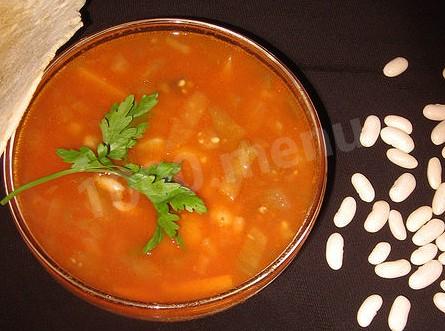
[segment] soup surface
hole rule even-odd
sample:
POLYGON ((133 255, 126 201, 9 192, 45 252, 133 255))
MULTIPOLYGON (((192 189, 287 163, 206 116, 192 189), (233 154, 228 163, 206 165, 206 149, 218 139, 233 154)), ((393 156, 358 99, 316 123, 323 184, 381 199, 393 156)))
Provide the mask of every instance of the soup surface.
POLYGON ((159 92, 159 103, 150 113, 148 130, 129 153, 128 161, 143 165, 164 161, 183 161, 183 168, 177 180, 194 190, 206 202, 208 213, 201 215, 182 212, 179 232, 185 242, 183 248, 166 238, 149 254, 143 254, 143 247, 155 229, 156 214, 149 200, 131 189, 119 178, 107 175, 81 174, 66 176, 23 193, 19 198, 20 207, 27 225, 43 249, 65 270, 88 285, 116 296, 139 301, 166 303, 191 300, 218 294, 239 285, 261 271, 283 251, 298 231, 312 204, 320 181, 320 152, 311 136, 310 122, 301 106, 280 78, 257 59, 240 49, 213 37, 193 33, 173 32, 145 32, 118 38, 98 45, 72 60, 48 81, 31 105, 19 132, 14 155, 14 175, 16 186, 69 167, 58 158, 55 152, 57 148, 78 148, 83 145, 93 148, 101 142, 100 121, 111 105, 134 93, 137 98, 155 91, 159 92))

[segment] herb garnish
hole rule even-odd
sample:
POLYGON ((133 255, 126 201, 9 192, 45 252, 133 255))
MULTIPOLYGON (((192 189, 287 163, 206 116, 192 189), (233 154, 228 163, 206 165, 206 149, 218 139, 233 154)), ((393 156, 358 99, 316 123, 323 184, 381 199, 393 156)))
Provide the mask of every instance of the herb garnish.
POLYGON ((147 114, 158 102, 158 93, 147 95, 142 96, 139 103, 136 102, 134 96, 130 95, 119 104, 114 104, 99 124, 104 141, 97 146, 96 154, 90 147, 83 146, 77 150, 57 149, 57 155, 65 162, 71 164, 71 168, 57 172, 28 183, 16 189, 0 201, 0 205, 5 205, 13 198, 22 192, 36 186, 66 175, 77 173, 99 173, 112 174, 124 178, 131 188, 144 194, 153 204, 157 213, 157 225, 154 233, 144 247, 144 252, 148 253, 156 247, 166 235, 181 246, 182 242, 178 232, 179 226, 177 222, 180 218, 178 212, 183 211, 205 213, 207 209, 204 203, 192 190, 174 181, 174 176, 180 172, 182 166, 178 163, 162 162, 147 167, 143 167, 130 163, 122 166, 113 162, 113 160, 124 160, 127 156, 128 150, 135 146, 137 139, 141 138, 147 127, 147 121, 143 121, 139 118, 147 114))

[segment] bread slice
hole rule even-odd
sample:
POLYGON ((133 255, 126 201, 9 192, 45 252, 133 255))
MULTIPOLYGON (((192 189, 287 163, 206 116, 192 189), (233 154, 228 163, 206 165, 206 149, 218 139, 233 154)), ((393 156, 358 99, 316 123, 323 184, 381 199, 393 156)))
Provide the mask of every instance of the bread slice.
POLYGON ((53 58, 58 48, 68 41, 83 24, 79 12, 86 0, 0 0, 0 146, 0 155, 3 153, 7 142, 16 129, 42 77, 44 70, 53 58))

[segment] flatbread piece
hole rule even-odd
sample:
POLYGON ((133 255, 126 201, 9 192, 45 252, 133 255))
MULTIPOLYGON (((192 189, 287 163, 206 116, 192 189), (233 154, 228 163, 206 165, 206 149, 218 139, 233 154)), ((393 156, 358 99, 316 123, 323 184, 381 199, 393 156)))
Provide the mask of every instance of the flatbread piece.
POLYGON ((0 0, 0 155, 3 153, 7 142, 16 129, 42 77, 44 70, 53 58, 58 48, 68 41, 82 25, 81 17, 79 11, 85 3, 85 0, 0 0))

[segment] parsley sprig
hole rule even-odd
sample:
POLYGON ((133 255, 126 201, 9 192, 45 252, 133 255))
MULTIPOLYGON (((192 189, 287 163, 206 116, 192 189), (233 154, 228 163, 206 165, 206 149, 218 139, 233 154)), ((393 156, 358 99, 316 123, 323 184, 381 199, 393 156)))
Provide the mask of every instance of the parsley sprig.
POLYGON ((71 168, 54 173, 23 185, 12 192, 0 201, 0 205, 6 205, 9 201, 22 192, 36 186, 61 177, 76 173, 99 173, 112 174, 124 178, 131 188, 145 195, 153 204, 157 213, 157 224, 153 234, 144 247, 144 252, 148 253, 156 247, 166 235, 180 246, 182 242, 178 232, 179 226, 177 222, 180 218, 178 213, 182 211, 205 213, 207 209, 203 201, 190 189, 174 181, 174 176, 180 172, 182 166, 178 163, 162 162, 145 167, 130 163, 123 165, 117 164, 112 161, 121 161, 126 159, 129 151, 143 135, 149 125, 142 119, 158 102, 158 93, 142 96, 139 103, 136 102, 134 96, 130 95, 119 104, 114 104, 101 121, 100 127, 104 141, 98 145, 95 152, 90 147, 83 146, 78 149, 57 149, 57 155, 65 162, 71 164, 71 168))

